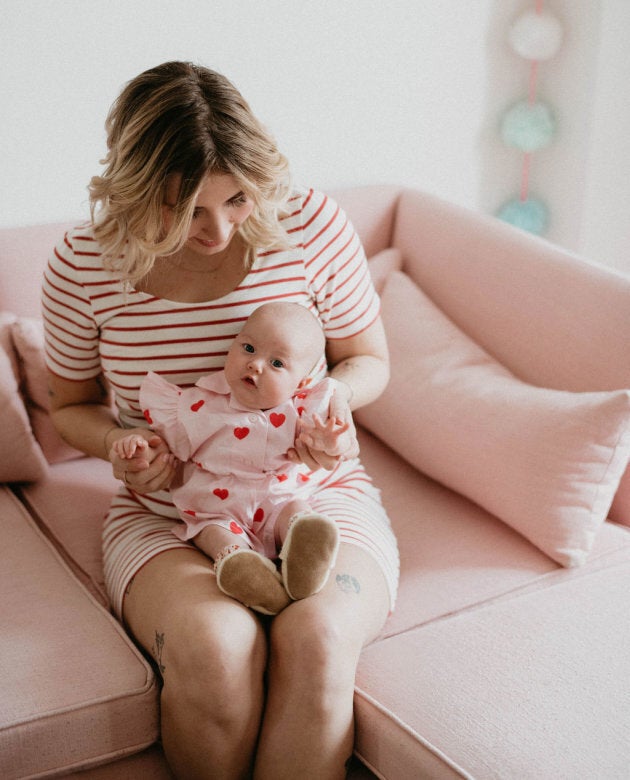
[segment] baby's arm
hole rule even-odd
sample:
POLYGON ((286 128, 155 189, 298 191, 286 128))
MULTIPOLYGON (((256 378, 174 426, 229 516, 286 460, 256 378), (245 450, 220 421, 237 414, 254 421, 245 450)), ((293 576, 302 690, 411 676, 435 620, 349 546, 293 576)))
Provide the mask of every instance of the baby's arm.
POLYGON ((131 459, 135 457, 141 457, 149 445, 145 438, 136 434, 131 434, 118 439, 114 442, 112 447, 118 456, 123 459, 131 459))

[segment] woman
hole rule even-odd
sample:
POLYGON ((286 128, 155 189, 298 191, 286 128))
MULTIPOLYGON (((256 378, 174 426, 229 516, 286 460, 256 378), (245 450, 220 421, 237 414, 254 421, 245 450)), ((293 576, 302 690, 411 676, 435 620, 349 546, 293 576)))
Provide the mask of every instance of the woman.
POLYGON ((46 272, 43 295, 53 421, 64 438, 79 450, 111 461, 114 475, 123 483, 104 522, 103 543, 105 575, 112 606, 136 641, 153 657, 162 675, 161 738, 171 770, 180 778, 236 778, 343 777, 353 744, 353 691, 355 670, 362 647, 377 636, 394 602, 398 569, 397 547, 377 492, 351 451, 336 459, 297 443, 290 455, 310 468, 312 507, 338 522, 341 542, 337 563, 325 588, 315 596, 291 604, 270 622, 219 591, 210 559, 171 532, 178 515, 167 492, 179 466, 163 441, 149 430, 138 406, 138 387, 150 369, 183 388, 222 366, 230 344, 253 309, 266 300, 298 301, 317 315, 326 334, 329 372, 338 382, 330 412, 342 419, 380 394, 388 379, 388 352, 362 248, 346 217, 331 200, 310 190, 291 190, 286 161, 236 89, 220 74, 186 63, 173 62, 151 69, 130 82, 115 103, 107 120, 108 148, 103 174, 91 180, 92 224, 69 232, 58 246, 46 272), (111 444, 131 431, 145 436, 151 446, 131 463, 118 458, 111 444), (111 412, 107 387, 114 391, 118 414, 111 412))

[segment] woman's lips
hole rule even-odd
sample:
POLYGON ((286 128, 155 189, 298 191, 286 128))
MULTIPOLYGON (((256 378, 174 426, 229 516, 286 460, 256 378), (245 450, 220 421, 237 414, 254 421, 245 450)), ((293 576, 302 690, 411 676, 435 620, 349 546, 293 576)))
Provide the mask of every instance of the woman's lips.
POLYGON ((218 243, 214 241, 201 239, 199 238, 195 238, 196 241, 201 245, 208 248, 212 248, 218 246, 218 243))

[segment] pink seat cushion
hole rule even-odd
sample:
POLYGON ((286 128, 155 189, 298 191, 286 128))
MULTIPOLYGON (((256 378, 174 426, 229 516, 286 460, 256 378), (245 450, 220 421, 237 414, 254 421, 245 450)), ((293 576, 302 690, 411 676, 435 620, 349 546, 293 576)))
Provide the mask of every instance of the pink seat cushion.
POLYGON ((363 651, 356 682, 357 753, 383 778, 628 778, 630 747, 627 731, 630 720, 630 677, 627 672, 630 624, 627 618, 627 595, 630 589, 630 547, 623 558, 612 556, 609 567, 566 571, 562 580, 543 581, 532 591, 514 595, 374 643, 363 651))
POLYGON ((0 708, 0 776, 4 778, 30 776, 46 772, 63 772, 138 751, 154 742, 158 734, 158 689, 152 670, 128 639, 119 625, 76 580, 9 490, 4 486, 0 491, 0 542, 3 552, 3 564, 0 568, 0 589, 3 594, 3 629, 0 633, 0 666, 12 673, 3 675, 2 704, 0 708))

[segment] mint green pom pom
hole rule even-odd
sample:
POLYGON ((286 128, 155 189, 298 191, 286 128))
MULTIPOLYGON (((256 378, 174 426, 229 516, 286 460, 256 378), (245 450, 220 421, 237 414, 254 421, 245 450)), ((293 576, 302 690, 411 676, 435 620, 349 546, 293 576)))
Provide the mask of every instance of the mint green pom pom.
POLYGON ((547 206, 541 201, 537 199, 528 199, 525 201, 515 198, 504 204, 497 213, 499 219, 521 229, 537 235, 544 234, 549 222, 549 212, 547 206))
POLYGON ((556 127, 556 123, 552 113, 548 106, 541 101, 530 104, 526 99, 517 103, 508 110, 501 121, 501 134, 506 146, 514 147, 525 152, 533 152, 548 146, 554 138, 556 127))

